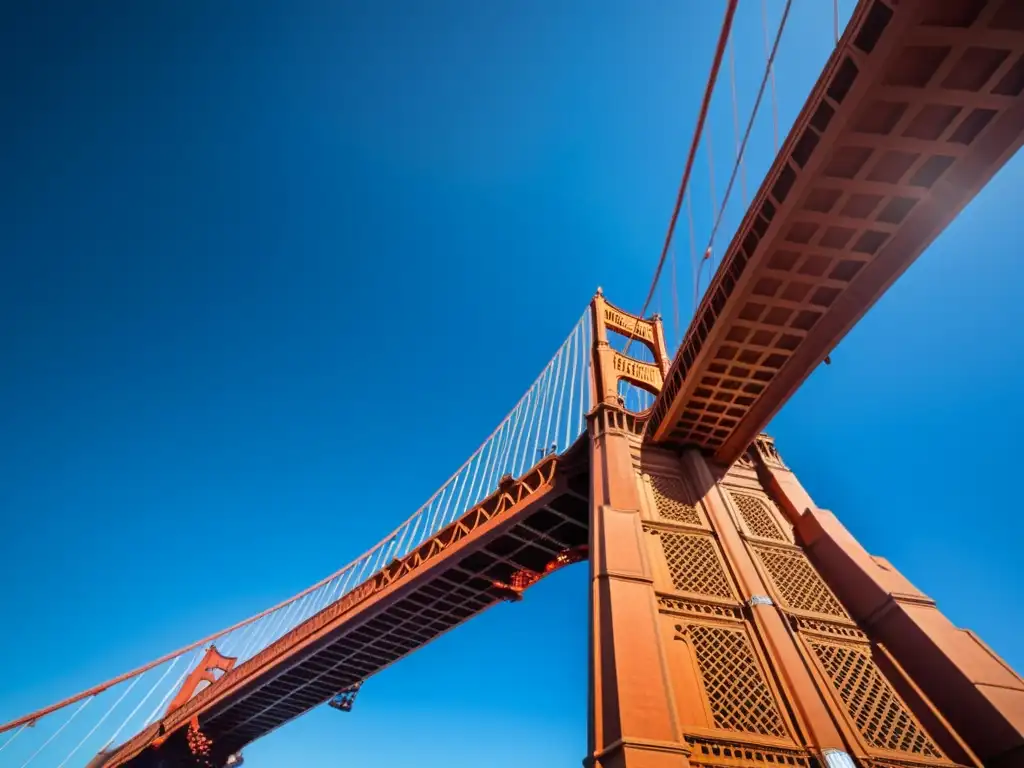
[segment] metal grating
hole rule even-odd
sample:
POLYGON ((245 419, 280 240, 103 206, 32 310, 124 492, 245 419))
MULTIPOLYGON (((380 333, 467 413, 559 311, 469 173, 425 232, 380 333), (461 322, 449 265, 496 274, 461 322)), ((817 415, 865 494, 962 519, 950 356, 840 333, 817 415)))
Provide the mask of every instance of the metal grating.
POLYGON ((692 625, 689 631, 715 726, 723 729, 781 737, 788 735, 771 692, 766 683, 743 630, 699 625, 692 625))
POLYGON ((658 535, 660 539, 671 579, 675 588, 681 591, 723 598, 734 598, 734 592, 730 586, 717 553, 715 541, 710 536, 663 531, 659 531, 658 535))
POLYGON ((768 573, 777 591, 788 608, 801 611, 844 618, 849 618, 847 613, 806 557, 802 551, 755 545, 752 548, 768 573))
POLYGON ((789 541, 783 534, 772 513, 762 500, 748 494, 730 493, 731 496, 750 535, 765 539, 780 541, 789 541))
POLYGON ((650 474, 652 489, 658 514, 663 519, 686 524, 701 525, 701 519, 695 506, 686 502, 688 498, 681 479, 673 476, 650 474))
POLYGON ((943 755, 889 684, 866 651, 852 646, 814 641, 810 644, 856 725, 869 745, 879 749, 902 752, 929 758, 943 758, 943 755))

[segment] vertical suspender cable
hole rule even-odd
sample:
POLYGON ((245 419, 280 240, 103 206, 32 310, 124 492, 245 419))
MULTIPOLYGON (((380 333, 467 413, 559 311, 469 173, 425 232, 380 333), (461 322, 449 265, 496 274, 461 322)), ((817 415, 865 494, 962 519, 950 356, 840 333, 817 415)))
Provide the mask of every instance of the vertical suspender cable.
POLYGON ((255 653, 255 648, 257 647, 258 639, 263 633, 270 619, 274 614, 262 618, 253 624, 253 631, 243 646, 241 652, 237 655, 241 659, 247 659, 250 655, 255 653))
POLYGON ((258 653, 277 639, 294 608, 295 600, 273 614, 273 621, 268 622, 266 637, 261 637, 259 642, 252 653, 258 653))
POLYGON ((299 609, 299 599, 292 602, 282 614, 281 621, 267 644, 269 645, 276 641, 281 636, 287 632, 292 623, 292 617, 299 609))
POLYGON ((543 427, 545 410, 551 398, 551 387, 553 367, 549 365, 544 374, 544 384, 542 388, 542 396, 540 402, 540 407, 535 416, 536 430, 532 449, 532 453, 529 457, 527 468, 534 466, 537 462, 537 455, 539 446, 542 439, 541 434, 543 427))
POLYGON ((498 446, 498 441, 494 438, 492 438, 486 450, 487 457, 485 461, 482 461, 483 466, 479 478, 479 482, 475 484, 471 502, 467 507, 470 508, 476 504, 485 495, 486 491, 487 478, 490 471, 490 466, 494 458, 495 452, 498 446))
MULTIPOLYGON (((715 175, 713 155, 713 131, 706 134, 707 139, 705 146, 708 163, 709 179, 709 192, 711 204, 711 209, 712 217, 718 208, 715 186, 715 175)), ((702 260, 711 258, 709 250, 702 256, 702 260)))
POLYGON ((591 329, 592 321, 590 316, 592 312, 588 310, 587 317, 581 335, 581 370, 579 395, 580 423, 581 433, 587 431, 586 416, 592 407, 588 397, 591 389, 592 369, 594 363, 593 344, 589 340, 588 335, 591 329))
POLYGON ((294 601, 276 613, 276 622, 270 626, 274 627, 270 630, 266 639, 261 641, 262 645, 258 646, 254 652, 258 653, 259 651, 273 643, 281 633, 295 607, 294 601))
POLYGON ((355 567, 350 567, 347 574, 344 582, 339 592, 339 596, 342 596, 348 593, 352 587, 352 582, 354 581, 355 571, 355 567))
POLYGON ((571 337, 572 341, 572 360, 571 367, 572 371, 570 384, 568 390, 568 399, 565 428, 565 433, 564 450, 567 450, 572 443, 574 437, 571 426, 572 425, 573 403, 575 391, 579 360, 579 346, 578 337, 581 325, 577 324, 571 337))
POLYGON ((508 428, 505 432, 502 439, 500 451, 497 460, 492 468, 492 473, 489 479, 489 488, 492 493, 497 489, 500 479, 507 471, 509 453, 515 432, 515 418, 518 412, 514 411, 509 415, 508 428))
POLYGON ((223 654, 230 657, 237 657, 237 651, 241 649, 243 639, 251 632, 252 625, 247 625, 239 629, 224 636, 218 639, 219 647, 223 654))
MULTIPOLYGON (((297 626, 301 624, 308 609, 308 602, 312 595, 309 595, 297 601, 295 614, 280 634, 278 640, 297 626)), ((374 572, 371 565, 371 573, 374 572)))
POLYGON ((133 709, 104 745, 105 747, 114 742, 127 724, 137 713, 176 665, 182 657, 181 655, 173 660, 173 662, 167 666, 162 675, 133 709))
MULTIPOLYGON (((518 404, 513 410, 509 418, 509 424, 510 428, 506 436, 504 443, 502 456, 500 460, 499 470, 500 474, 497 479, 499 482, 501 477, 508 471, 508 467, 509 457, 520 416, 521 408, 521 404, 518 404)), ((497 485, 496 481, 492 487, 497 485)))
POLYGON ((88 732, 68 754, 55 768, 62 768, 97 730, 107 718, 126 696, 142 678, 142 675, 138 675, 120 696, 107 710, 88 732))
POLYGON ((169 698, 179 689, 185 678, 192 670, 195 665, 199 663, 203 655, 203 650, 200 646, 193 655, 192 660, 188 663, 175 682, 165 693, 163 697, 154 708, 146 720, 143 725, 143 729, 149 726, 155 719, 163 708, 169 698))
POLYGON ((467 502, 466 509, 470 509, 477 504, 483 491, 483 485, 494 448, 494 438, 492 437, 485 447, 480 452, 471 490, 470 497, 467 502))
POLYGON ((522 474, 526 453, 528 451, 529 433, 539 398, 537 382, 531 388, 527 405, 524 411, 514 453, 512 469, 513 476, 518 477, 522 474))
MULTIPOLYGON (((546 456, 552 447, 551 438, 552 427, 557 424, 561 408, 565 377, 567 370, 567 358, 565 344, 559 352, 559 363, 556 369, 554 384, 556 391, 550 405, 543 447, 546 456)), ((557 444, 557 427, 555 436, 557 444)))
MULTIPOLYGON (((594 396, 594 390, 589 379, 585 378, 581 382, 586 399, 580 401, 586 403, 584 410, 584 429, 586 429, 586 415, 590 413, 595 407, 594 396)), ((590 352, 593 348, 595 343, 592 316, 592 310, 588 310, 588 320, 585 330, 585 348, 588 352, 588 359, 592 359, 590 352)))
MULTIPOLYGON (((449 511, 452 505, 453 500, 455 497, 455 488, 456 483, 450 482, 447 485, 444 490, 445 496, 443 512, 442 513, 442 519, 448 519, 449 515, 449 511)), ((407 549, 399 548, 400 556, 406 553, 407 549)))
POLYGON ((95 695, 84 700, 81 704, 63 724, 22 764, 21 768, 24 768, 33 762, 36 757, 65 729, 77 716, 87 706, 95 699, 95 695))
POLYGON ((562 366, 562 373, 557 406, 557 412, 553 421, 554 427, 554 444, 556 452, 560 452, 561 448, 559 438, 559 430, 561 423, 562 412, 566 394, 566 382, 568 381, 569 369, 571 365, 572 334, 563 346, 564 358, 564 362, 562 366))
MULTIPOLYGON (((361 564, 356 580, 356 584, 362 584, 367 574, 366 572, 373 552, 372 550, 366 554, 360 559, 361 564)), ((420 519, 421 521, 425 519, 425 516, 421 514, 420 519)))
POLYGON ((741 193, 741 202, 745 208, 747 204, 745 161, 740 151, 739 118, 739 113, 736 82, 735 51, 735 43, 734 38, 730 36, 729 47, 729 57, 734 136, 736 160, 740 165, 741 193))
POLYGON ((493 491, 494 487, 493 477, 498 468, 502 455, 507 434, 508 421, 506 421, 495 437, 492 449, 491 454, 485 467, 484 476, 481 483, 482 487, 481 498, 485 498, 493 491))
MULTIPOLYGON (((475 504, 478 484, 477 482, 483 462, 484 453, 486 452, 486 446, 478 455, 474 464, 474 468, 469 485, 469 490, 463 510, 471 509, 475 504)), ((427 536, 434 534, 432 530, 427 536)))
MULTIPOLYGON (((304 622, 308 621, 311 617, 319 613, 323 606, 323 599, 326 594, 326 590, 322 588, 311 594, 310 604, 306 607, 304 622)), ((385 561, 386 555, 390 548, 394 543, 393 539, 388 539, 386 544, 381 547, 380 551, 381 555, 380 558, 381 562, 378 568, 382 566, 385 561)))
POLYGON ((745 151, 764 93, 765 89, 786 25, 792 4, 792 0, 786 0, 783 12, 755 102, 740 146, 737 161, 733 167, 722 204, 715 219, 708 246, 709 252, 713 244, 715 236, 722 221, 725 209, 736 179, 745 151))
POLYGON ((511 475, 518 476, 517 468, 518 463, 520 446, 522 441, 528 417, 529 406, 534 394, 532 386, 528 391, 524 403, 524 410, 521 416, 515 443, 512 454, 511 475))
MULTIPOLYGON (((301 599, 298 603, 296 614, 286 632, 281 634, 285 634, 301 624, 309 614, 310 609, 315 600, 316 593, 314 592, 301 599)), ((376 551, 380 553, 382 548, 378 547, 376 551)), ((375 568, 370 571, 372 573, 375 568)))
MULTIPOLYGON (((334 602, 346 593, 346 588, 348 583, 351 579, 352 573, 352 569, 347 569, 338 575, 336 584, 331 590, 328 596, 327 603, 329 604, 334 602)), ((400 557, 399 553, 400 539, 396 538, 395 543, 394 557, 400 557)))
POLYGON ((677 263, 677 252, 675 244, 673 243, 670 250, 671 258, 671 295, 673 307, 673 340, 671 345, 674 349, 680 340, 680 312, 678 294, 677 263))
POLYGON ((548 378, 544 408, 539 420, 534 453, 534 464, 546 455, 548 449, 547 438, 547 427, 550 423, 550 417, 553 405, 557 396, 556 392, 561 349, 555 358, 555 364, 549 373, 548 378))
MULTIPOLYGON (((532 432, 536 427, 538 441, 545 424, 544 440, 549 440, 553 432, 557 444, 570 356, 582 346, 578 335, 585 331, 590 313, 589 307, 538 378, 505 419, 468 460, 430 499, 392 533, 369 551, 330 576, 291 598, 245 620, 90 689, 0 726, 0 733, 12 731, 0 747, 5 750, 27 728, 42 718, 77 703, 79 707, 28 761, 32 761, 100 693, 126 681, 131 681, 114 706, 118 705, 139 683, 143 674, 162 664, 168 664, 164 672, 111 737, 111 743, 149 699, 186 654, 194 652, 193 658, 148 717, 143 727, 148 726, 204 653, 206 644, 219 640, 223 651, 229 645, 237 656, 245 660, 250 652, 257 653, 296 625, 322 609, 339 594, 346 594, 354 578, 358 584, 369 566, 373 572, 385 565, 396 552, 402 554, 407 542, 410 547, 418 545, 416 534, 429 517, 435 520, 443 498, 446 512, 458 486, 459 505, 468 485, 473 502, 486 487, 487 478, 509 467, 503 462, 511 455, 514 466, 526 427, 524 451, 528 451, 532 432), (542 389, 549 405, 546 411, 537 393, 542 389), (533 419, 528 418, 533 405, 533 419), (484 485, 475 484, 478 477, 484 485)), ((112 707, 85 737, 90 737, 113 711, 112 707)))
MULTIPOLYGON (((430 517, 430 521, 428 524, 428 530, 437 530, 437 520, 442 511, 441 496, 437 496, 428 506, 428 512, 432 507, 433 511, 430 517)), ((443 516, 441 516, 442 523, 440 524, 443 528, 443 516)))
POLYGON ((699 145, 725 48, 730 34, 738 0, 729 0, 723 21, 710 74, 707 83, 683 175, 663 247, 650 289, 633 330, 628 339, 624 354, 628 353, 629 347, 635 335, 639 320, 646 312, 659 280, 671 243, 677 219, 688 184, 694 161, 699 145))
MULTIPOLYGON (((467 465, 463 472, 459 493, 456 499, 455 506, 454 516, 458 516, 461 515, 462 509, 462 499, 466 489, 466 486, 469 474, 469 465, 467 465)), ((414 541, 418 543, 418 539, 414 537, 414 541)))
POLYGON ((517 475, 521 475, 528 468, 533 465, 529 460, 530 444, 534 426, 543 403, 544 387, 546 380, 547 368, 545 368, 537 382, 534 386, 537 388, 534 399, 534 407, 532 411, 532 415, 527 419, 527 426, 523 448, 523 453, 520 459, 517 475))
POLYGON ((0 745, 0 753, 8 746, 27 728, 28 728, 28 724, 26 723, 17 728, 11 736, 5 741, 3 745, 0 745))
POLYGON ((699 295, 699 274, 702 262, 699 261, 696 246, 694 218, 692 207, 692 193, 688 193, 686 198, 689 233, 689 237, 691 256, 691 274, 693 286, 693 314, 696 315, 699 295))

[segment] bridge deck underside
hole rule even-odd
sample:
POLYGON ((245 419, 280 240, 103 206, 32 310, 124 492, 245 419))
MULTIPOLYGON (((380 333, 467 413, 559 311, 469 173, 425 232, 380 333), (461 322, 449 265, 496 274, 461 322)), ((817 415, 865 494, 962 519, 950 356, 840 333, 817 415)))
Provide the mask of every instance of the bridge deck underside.
POLYGON ((378 591, 328 624, 320 615, 313 617, 266 651, 274 657, 262 664, 258 658, 231 672, 192 699, 193 711, 169 713, 162 722, 174 734, 162 749, 153 747, 158 725, 124 745, 104 765, 157 766, 184 747, 183 725, 197 714, 201 728, 221 754, 231 753, 328 700, 339 690, 367 678, 503 599, 503 593, 494 583, 508 584, 516 572, 525 569, 540 573, 562 552, 587 544, 589 532, 588 471, 581 442, 560 460, 546 459, 517 482, 533 484, 504 511, 494 507, 490 517, 479 516, 479 509, 489 505, 486 500, 420 547, 410 558, 420 558, 404 568, 398 560, 366 581, 378 591), (465 535, 459 539, 453 532, 462 523, 465 535))
POLYGON ((698 445, 726 464, 736 459, 794 391, 866 311, 1019 147, 1024 137, 1024 8, 1020 0, 868 0, 860 2, 841 42, 827 65, 728 249, 679 350, 651 414, 647 438, 655 442, 698 445))
POLYGON ((490 541, 452 563, 439 563, 436 572, 419 587, 382 609, 376 616, 353 627, 283 672, 279 671, 249 694, 215 711, 203 723, 204 732, 233 751, 313 708, 324 703, 342 688, 368 677, 500 601, 493 586, 495 581, 506 582, 519 568, 540 571, 562 551, 588 542, 587 503, 574 495, 566 494, 550 499, 490 541))

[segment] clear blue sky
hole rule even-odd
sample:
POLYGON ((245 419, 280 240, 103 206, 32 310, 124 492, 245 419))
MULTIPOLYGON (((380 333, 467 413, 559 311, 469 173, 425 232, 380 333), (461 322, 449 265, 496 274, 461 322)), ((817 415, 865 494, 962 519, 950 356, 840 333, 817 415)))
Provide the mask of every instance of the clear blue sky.
MULTIPOLYGON (((99 6, 70 2, 10 3, 0 14, 0 65, 5 73, 0 158, 0 511, 0 582, 6 590, 0 644, 0 720, 55 700, 278 601, 344 564, 416 508, 502 418, 570 328, 598 284, 619 305, 638 310, 660 251, 724 2, 540 2, 120 2, 99 6)), ((1024 406, 1019 203, 1024 159, 1018 158, 886 296, 783 411, 772 427, 781 451, 820 505, 834 510, 871 551, 888 557, 960 624, 974 629, 1019 669, 1024 668, 1019 603, 1024 539, 1014 490, 1024 406)), ((368 682, 350 716, 322 708, 247 750, 247 765, 441 766, 573 766, 586 749, 585 568, 558 573, 516 606, 501 606, 368 682)), ((831 46, 831 3, 798 0, 778 65, 782 129, 794 118, 831 46)), ((745 1, 736 27, 740 102, 746 116, 763 62, 759 3, 745 1)), ((728 91, 719 91, 712 123, 719 199, 728 173, 733 139, 728 91)), ((707 164, 703 154, 694 177, 698 241, 706 242, 710 221, 707 164)), ((751 150, 752 179, 772 155, 770 119, 759 121, 751 150)), ((680 251, 682 322, 691 312, 686 250, 680 251)), ((668 292, 658 297, 675 335, 668 292)), ((768 0, 773 21, 783 4, 768 0)))

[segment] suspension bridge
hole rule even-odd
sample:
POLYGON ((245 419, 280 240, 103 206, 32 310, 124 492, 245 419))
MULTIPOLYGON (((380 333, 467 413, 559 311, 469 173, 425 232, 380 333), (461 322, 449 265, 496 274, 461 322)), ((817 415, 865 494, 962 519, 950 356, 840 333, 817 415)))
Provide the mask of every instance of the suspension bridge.
MULTIPOLYGON (((841 36, 836 15, 834 51, 783 142, 720 260, 691 248, 691 272, 710 278, 681 344, 670 350, 660 318, 647 316, 652 297, 673 257, 672 241, 704 134, 706 116, 727 55, 737 2, 727 7, 667 236, 647 300, 636 314, 616 306, 599 290, 528 390, 473 454, 409 518, 354 561, 288 600, 136 669, 0 726, 0 765, 106 766, 239 765, 244 747, 318 705, 350 710, 361 686, 379 671, 499 602, 514 601, 550 572, 585 561, 592 571, 590 764, 610 766, 755 765, 1024 765, 1024 681, 996 657, 951 634, 937 608, 865 553, 833 518, 812 503, 761 431, 853 326, 1024 142, 1024 6, 1014 0, 861 0, 841 36), (659 628, 630 607, 649 604, 684 636, 694 663, 673 662, 659 628), (681 703, 665 675, 705 706, 681 703)), ((791 7, 788 1, 773 38, 768 29, 760 88, 744 131, 735 111, 735 156, 722 210, 745 172, 743 163, 757 110, 774 99, 774 61, 791 7)))

